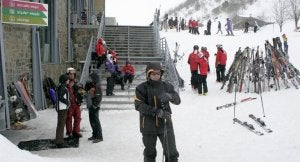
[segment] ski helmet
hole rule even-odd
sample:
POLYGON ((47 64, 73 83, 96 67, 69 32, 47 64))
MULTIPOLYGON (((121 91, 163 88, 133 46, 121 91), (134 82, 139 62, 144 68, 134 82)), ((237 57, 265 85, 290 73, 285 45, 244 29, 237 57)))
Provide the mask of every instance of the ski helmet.
POLYGON ((199 50, 199 46, 198 45, 194 45, 193 49, 195 50, 199 50))
POLYGON ((160 63, 152 62, 154 63, 149 63, 146 68, 146 77, 148 78, 151 72, 156 70, 160 70, 161 72, 161 77, 163 75, 164 69, 163 71, 162 67, 160 63))
POLYGON ((222 49, 222 44, 217 44, 216 47, 222 49))

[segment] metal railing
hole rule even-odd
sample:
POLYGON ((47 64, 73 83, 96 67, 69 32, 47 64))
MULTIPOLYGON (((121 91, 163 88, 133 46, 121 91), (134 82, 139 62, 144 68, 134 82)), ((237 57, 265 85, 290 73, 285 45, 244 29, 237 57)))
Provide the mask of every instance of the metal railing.
POLYGON ((159 47, 159 52, 164 59, 165 63, 165 70, 167 74, 165 80, 172 84, 177 92, 179 92, 179 77, 175 66, 170 54, 170 51, 167 42, 166 38, 160 38, 159 31, 159 25, 157 17, 157 13, 154 14, 153 26, 155 34, 155 38, 157 43, 157 47, 159 47))
MULTIPOLYGON (((83 67, 81 75, 80 82, 80 84, 81 82, 84 86, 89 75, 89 69, 91 64, 92 52, 95 48, 95 44, 96 40, 95 41, 94 36, 92 36, 90 41, 88 50, 86 56, 85 62, 83 67)), ((102 14, 101 20, 99 26, 97 35, 97 39, 101 37, 102 37, 104 26, 104 14, 102 14)))

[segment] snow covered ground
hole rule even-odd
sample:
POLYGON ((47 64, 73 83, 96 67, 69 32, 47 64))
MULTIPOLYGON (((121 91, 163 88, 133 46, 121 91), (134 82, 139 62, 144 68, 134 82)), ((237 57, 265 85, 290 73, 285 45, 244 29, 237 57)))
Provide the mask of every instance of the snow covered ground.
MULTIPOLYGON (((160 37, 167 37, 170 49, 174 49, 175 41, 180 44, 179 54, 186 53, 183 59, 176 64, 180 74, 185 81, 186 90, 180 92, 182 102, 179 106, 172 105, 173 113, 173 121, 177 145, 180 154, 179 161, 186 162, 264 162, 268 161, 277 162, 289 162, 300 161, 300 131, 299 127, 300 119, 299 98, 300 91, 293 87, 276 91, 264 92, 262 96, 266 117, 263 117, 260 96, 255 93, 237 93, 237 100, 247 97, 255 97, 259 98, 236 106, 236 117, 254 125, 257 130, 264 131, 248 118, 249 113, 261 117, 274 132, 266 133, 262 136, 258 136, 237 124, 233 124, 233 108, 224 109, 217 111, 215 106, 233 102, 235 93, 230 94, 220 89, 220 84, 215 82, 216 78, 214 70, 214 54, 216 50, 215 45, 221 43, 228 54, 228 69, 239 46, 243 49, 247 46, 252 47, 259 46, 263 48, 264 42, 276 36, 281 36, 277 26, 270 25, 262 28, 257 34, 251 33, 245 34, 240 31, 235 31, 235 36, 216 35, 217 23, 212 22, 212 36, 192 35, 186 31, 178 33, 174 31, 162 32, 160 37), (190 75, 187 58, 194 44, 207 47, 211 55, 210 62, 211 72, 208 76, 208 96, 200 96, 192 91, 189 85, 190 75)), ((0 141, 0 161, 7 162, 20 162, 24 161, 39 162, 63 162, 83 162, 87 161, 116 162, 126 161, 131 162, 143 162, 143 146, 139 126, 138 112, 134 110, 120 111, 100 111, 100 117, 105 141, 94 144, 86 139, 91 136, 91 129, 89 124, 87 111, 82 111, 82 132, 83 136, 80 140, 80 148, 56 149, 30 152, 18 149, 15 145, 22 140, 29 140, 51 138, 55 137, 56 120, 57 115, 54 109, 39 111, 39 117, 25 123, 29 129, 0 132, 0 141)), ((293 21, 284 26, 283 30, 288 37, 290 61, 300 70, 299 42, 300 38, 300 33, 293 32, 293 21)), ((157 162, 162 160, 162 151, 159 142, 158 149, 157 162)))

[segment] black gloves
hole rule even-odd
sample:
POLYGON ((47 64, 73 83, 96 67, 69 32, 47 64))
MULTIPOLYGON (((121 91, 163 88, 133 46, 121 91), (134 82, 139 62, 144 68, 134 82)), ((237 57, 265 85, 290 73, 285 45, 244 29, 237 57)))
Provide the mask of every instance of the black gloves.
POLYGON ((173 98, 171 94, 169 93, 164 93, 159 96, 158 97, 162 103, 166 103, 173 100, 173 98))
POLYGON ((163 109, 157 109, 156 114, 158 118, 167 119, 171 119, 171 115, 170 112, 162 110, 163 109))

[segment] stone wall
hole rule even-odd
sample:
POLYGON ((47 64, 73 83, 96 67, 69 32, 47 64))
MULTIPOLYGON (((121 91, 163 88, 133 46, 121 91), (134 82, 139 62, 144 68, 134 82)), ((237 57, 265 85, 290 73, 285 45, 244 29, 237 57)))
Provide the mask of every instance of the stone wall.
POLYGON ((31 37, 31 26, 19 25, 4 24, 3 26, 4 52, 5 50, 6 65, 7 83, 10 84, 14 81, 17 80, 22 73, 26 73, 29 74, 29 77, 32 78, 32 61, 31 46, 31 42, 32 38, 31 37))

